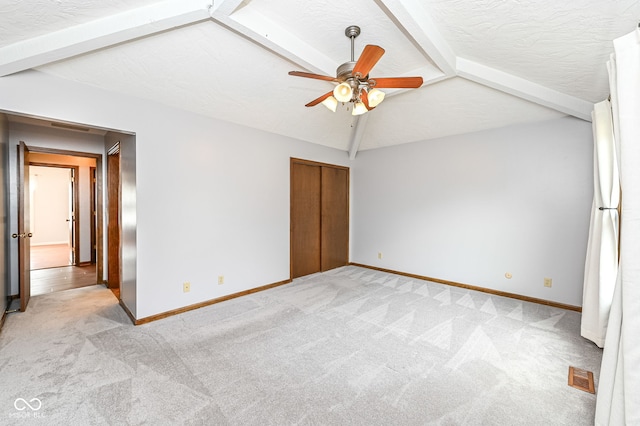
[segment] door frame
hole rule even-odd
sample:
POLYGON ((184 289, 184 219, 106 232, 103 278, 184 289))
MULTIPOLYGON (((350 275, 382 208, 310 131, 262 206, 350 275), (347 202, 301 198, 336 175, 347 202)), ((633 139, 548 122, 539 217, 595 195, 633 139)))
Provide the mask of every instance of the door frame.
POLYGON ((107 169, 106 173, 107 179, 107 215, 108 219, 106 232, 107 234, 107 276, 106 283, 107 287, 113 290, 117 290, 117 296, 120 300, 120 293, 122 282, 122 224, 121 171, 120 140, 107 150, 107 169))
MULTIPOLYGON (((103 272, 104 268, 103 241, 103 228, 104 224, 103 215, 103 197, 101 196, 103 189, 102 174, 103 166, 102 161, 103 155, 101 154, 77 151, 53 148, 30 146, 28 145, 29 153, 35 153, 61 155, 96 159, 96 178, 97 212, 96 247, 96 280, 98 284, 104 284, 103 272)), ((76 264, 79 264, 79 232, 77 227, 76 232, 76 264)), ((72 168, 75 166, 65 165, 60 167, 72 168)), ((18 186, 23 183, 19 177, 18 186)), ((75 191, 79 191, 78 185, 75 185, 75 191)), ((76 203, 79 203, 79 197, 76 195, 76 203)), ((76 219, 76 226, 79 222, 78 217, 76 219)), ((76 210, 77 217, 80 210, 76 210)), ((43 165, 42 163, 38 164, 33 165, 43 165)))
POLYGON ((90 231, 91 229, 90 242, 90 263, 94 265, 97 261, 97 244, 96 240, 97 232, 97 202, 98 198, 97 185, 97 167, 89 167, 90 185, 90 216, 91 224, 90 231))

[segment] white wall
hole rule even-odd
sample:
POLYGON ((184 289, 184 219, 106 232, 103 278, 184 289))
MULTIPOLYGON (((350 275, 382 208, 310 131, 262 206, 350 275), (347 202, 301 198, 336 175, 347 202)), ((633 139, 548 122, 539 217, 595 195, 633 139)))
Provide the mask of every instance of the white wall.
POLYGON ((348 155, 344 152, 231 124, 62 80, 32 71, 0 78, 0 109, 43 117, 47 117, 135 133, 137 230, 136 299, 129 306, 137 319, 229 294, 288 279, 289 275, 289 157, 296 157, 349 166, 348 155), (191 281, 191 293, 182 293, 183 281, 191 281), (225 275, 225 285, 217 285, 217 275, 225 275))
MULTIPOLYGON (((0 78, 0 109, 135 133, 136 199, 136 287, 126 303, 137 319, 289 278, 289 157, 297 157, 352 167, 352 213, 351 261, 358 262, 580 306, 583 268, 592 193, 591 124, 569 118, 363 152, 351 164, 344 152, 215 120, 145 101, 99 90, 31 71, 0 78), (553 277, 553 288, 542 287, 543 277, 553 277), (191 293, 182 293, 182 282, 191 281, 191 293), (225 275, 225 285, 217 285, 217 275, 225 275), (513 274, 511 281, 504 278, 505 271, 513 274), (383 260, 377 260, 377 252, 384 252, 383 260)), ((101 139, 98 153, 105 150, 101 139)))
POLYGON ((568 117, 550 121, 511 127, 369 151, 359 152, 352 171, 352 245, 351 260, 355 262, 579 306, 581 305, 584 264, 592 198, 592 136, 590 123, 568 117), (543 286, 544 277, 552 277, 553 285, 550 289, 543 286), (513 275, 512 279, 504 278, 507 271, 513 275), (378 260, 377 253, 382 252, 383 258, 378 260))
MULTIPOLYGON (((118 219, 120 223, 120 256, 121 260, 119 273, 120 277, 120 299, 129 309, 132 315, 136 316, 137 278, 137 217, 136 160, 136 136, 115 132, 108 132, 105 136, 105 147, 108 153, 117 143, 119 147, 119 160, 118 164, 119 174, 119 191, 118 195, 119 201, 119 215, 118 219)), ((105 232, 105 249, 108 250, 109 240, 108 232, 105 232)), ((107 208, 110 202, 107 189, 107 208)), ((117 218, 108 217, 109 221, 117 218)), ((108 229, 108 223, 104 229, 108 229)), ((107 169, 107 174, 111 173, 107 169)))
POLYGON ((70 208, 69 189, 71 174, 71 170, 65 168, 29 166, 31 199, 30 206, 31 220, 30 224, 33 235, 30 242, 31 245, 69 244, 69 228, 70 208))

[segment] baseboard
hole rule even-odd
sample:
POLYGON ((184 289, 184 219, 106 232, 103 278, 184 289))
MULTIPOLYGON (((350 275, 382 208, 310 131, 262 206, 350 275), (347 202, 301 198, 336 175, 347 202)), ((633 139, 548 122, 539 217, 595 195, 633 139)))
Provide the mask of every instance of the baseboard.
POLYGON ((368 265, 350 262, 349 264, 351 265, 393 274, 429 281, 456 287, 458 287, 481 292, 520 300, 554 307, 578 312, 582 312, 582 308, 578 306, 569 305, 542 299, 535 298, 507 292, 496 290, 445 280, 398 271, 376 267, 368 265))
POLYGON ((7 310, 9 309, 11 301, 10 296, 6 298, 5 302, 5 306, 2 310, 2 314, 0 320, 0 331, 1 331, 4 325, 7 315, 8 315, 7 310))
POLYGON ((119 299, 119 303, 134 325, 139 325, 138 324, 136 324, 136 320, 134 316, 130 311, 128 308, 121 299, 119 299))
POLYGON ((90 261, 84 261, 86 262, 81 262, 77 263, 76 267, 77 266, 80 267, 83 267, 92 265, 92 262, 90 261))
MULTIPOLYGON (((133 321, 134 325, 140 325, 159 320, 186 312, 215 304, 254 293, 266 290, 283 285, 287 284, 292 282, 291 278, 283 281, 278 282, 251 289, 217 298, 191 305, 139 319, 135 319, 125 306, 125 309, 133 321)), ((121 301, 121 305, 124 306, 121 301)))
POLYGON ((8 315, 8 311, 10 307, 13 300, 19 299, 19 295, 10 295, 6 297, 4 310, 3 308, 2 311, 2 315, 0 319, 0 331, 4 325, 6 318, 8 315))
POLYGON ((59 245, 68 245, 69 243, 69 241, 67 240, 65 241, 53 242, 49 242, 31 243, 30 246, 40 247, 39 246, 59 245))

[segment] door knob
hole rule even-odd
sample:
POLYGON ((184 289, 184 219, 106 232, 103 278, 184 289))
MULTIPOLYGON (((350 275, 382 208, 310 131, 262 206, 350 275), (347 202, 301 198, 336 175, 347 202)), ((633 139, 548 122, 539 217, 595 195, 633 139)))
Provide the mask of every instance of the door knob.
POLYGON ((25 233, 18 234, 14 233, 13 235, 12 233, 12 238, 19 238, 17 237, 24 238, 30 238, 34 235, 32 233, 24 234, 25 233))

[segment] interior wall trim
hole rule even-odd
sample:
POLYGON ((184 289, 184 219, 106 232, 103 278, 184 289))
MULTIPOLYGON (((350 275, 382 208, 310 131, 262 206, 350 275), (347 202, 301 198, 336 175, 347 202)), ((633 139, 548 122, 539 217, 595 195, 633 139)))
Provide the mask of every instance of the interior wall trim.
POLYGON ((308 165, 312 166, 323 167, 327 167, 345 170, 348 171, 351 169, 347 166, 344 166, 333 164, 303 159, 294 157, 290 157, 290 162, 295 163, 308 165))
POLYGON ((582 308, 579 306, 570 305, 552 301, 506 292, 467 284, 435 278, 414 274, 398 271, 376 267, 368 265, 350 262, 350 265, 356 266, 379 271, 428 281, 434 282, 451 286, 458 287, 481 292, 520 300, 539 304, 578 312, 582 312, 582 308))
MULTIPOLYGON (((104 189, 103 177, 103 154, 63 149, 28 145, 30 153, 59 155, 93 159, 96 161, 96 176, 97 180, 96 184, 97 202, 97 215, 96 246, 96 278, 98 284, 104 275, 103 230, 104 225, 103 198, 102 193, 104 189)), ((45 162, 30 162, 30 164, 51 167, 62 167, 67 168, 78 167, 72 165, 58 164, 52 161, 45 162)), ((79 200, 79 194, 76 194, 76 199, 79 200)), ((79 252, 78 254, 78 262, 79 260, 79 252)), ((77 243, 79 246, 79 239, 77 243)))
POLYGON ((159 320, 193 310, 201 308, 236 298, 244 296, 276 287, 287 284, 293 281, 290 279, 285 280, 247 290, 240 292, 227 295, 190 305, 139 319, 135 319, 131 313, 121 301, 121 304, 131 319, 134 325, 140 325, 159 320))

